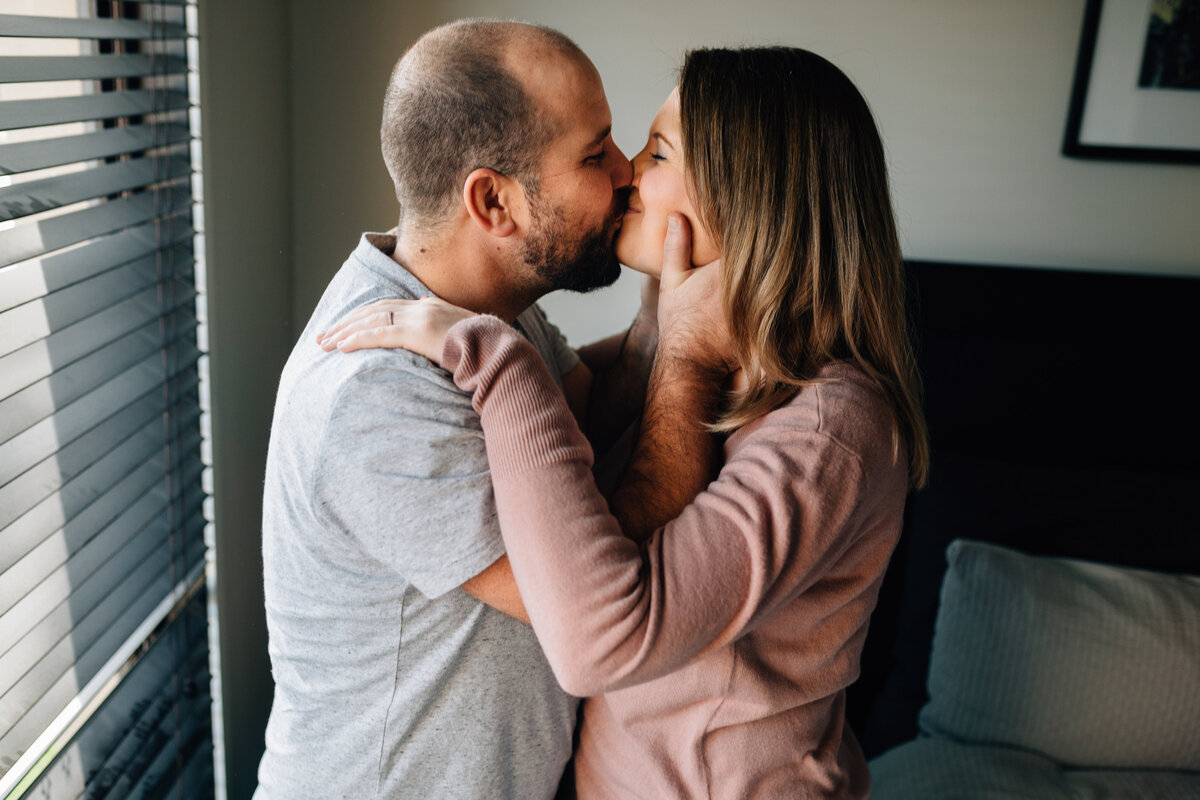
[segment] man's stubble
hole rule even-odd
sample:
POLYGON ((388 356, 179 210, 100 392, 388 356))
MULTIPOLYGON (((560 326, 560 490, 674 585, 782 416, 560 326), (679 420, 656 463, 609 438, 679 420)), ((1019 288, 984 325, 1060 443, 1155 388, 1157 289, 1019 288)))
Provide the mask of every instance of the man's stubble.
POLYGON ((622 192, 615 195, 613 211, 598 228, 579 234, 570 227, 561 208, 543 201, 537 193, 530 194, 531 228, 525 242, 524 262, 532 267, 539 280, 546 285, 545 291, 566 290, 583 293, 612 285, 620 277, 620 264, 615 253, 615 241, 627 203, 627 194, 622 192))

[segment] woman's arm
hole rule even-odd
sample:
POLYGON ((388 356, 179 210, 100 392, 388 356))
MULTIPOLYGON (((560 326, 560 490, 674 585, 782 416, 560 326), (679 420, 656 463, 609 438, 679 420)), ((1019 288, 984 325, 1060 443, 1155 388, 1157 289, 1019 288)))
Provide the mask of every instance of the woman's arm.
MULTIPOLYGON (((642 545, 626 537, 591 475, 592 451, 541 358, 525 339, 498 318, 476 317, 430 299, 401 306, 394 326, 386 311, 365 311, 340 344, 405 346, 444 364, 460 387, 471 392, 482 421, 500 522, 511 565, 531 620, 561 684, 580 697, 653 679, 733 640, 757 620, 808 587, 843 552, 866 481, 858 458, 820 433, 813 408, 785 408, 772 413, 752 434, 746 434, 716 481, 642 545), (424 319, 426 324, 399 324, 399 314, 424 319), (370 316, 384 314, 382 328, 370 316)), ((644 499, 652 499, 664 470, 649 470, 644 499)), ((663 352, 671 352, 674 335, 665 337, 663 352)))
POLYGON ((761 617, 807 588, 841 552, 864 482, 858 458, 825 437, 803 410, 775 412, 780 418, 749 435, 712 485, 642 546, 626 537, 591 478, 591 450, 533 348, 499 320, 480 317, 453 326, 441 360, 461 388, 471 391, 482 420, 500 522, 513 569, 533 625, 562 686, 571 693, 584 696, 635 684, 667 674, 694 658, 727 644, 761 617))

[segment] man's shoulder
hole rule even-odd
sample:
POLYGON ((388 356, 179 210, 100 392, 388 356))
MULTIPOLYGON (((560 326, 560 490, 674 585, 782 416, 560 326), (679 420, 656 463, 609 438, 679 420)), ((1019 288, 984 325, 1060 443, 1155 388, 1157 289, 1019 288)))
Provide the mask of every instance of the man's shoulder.
POLYGON ((450 374, 421 356, 404 350, 364 350, 351 353, 325 352, 313 341, 306 352, 294 352, 285 370, 279 389, 276 424, 288 424, 304 436, 319 434, 331 424, 343 431, 393 428, 408 424, 415 419, 477 429, 479 422, 469 394, 455 387, 450 374))
POLYGON ((385 298, 415 299, 430 293, 420 282, 379 248, 380 235, 366 233, 327 286, 289 357, 281 390, 290 380, 292 392, 302 385, 304 391, 313 392, 331 402, 336 402, 352 393, 350 389, 378 387, 395 389, 411 386, 428 392, 438 390, 458 395, 448 373, 423 357, 405 350, 371 349, 351 353, 325 352, 316 343, 317 334, 332 327, 343 318, 363 305, 385 298))
POLYGON ((360 306, 378 299, 389 298, 415 299, 430 293, 422 283, 377 247, 372 234, 363 234, 358 245, 350 254, 330 281, 313 311, 307 327, 313 332, 331 325, 360 306))
POLYGON ((334 414, 374 412, 392 418, 401 418, 411 415, 456 419, 467 413, 477 420, 471 401, 471 395, 457 387, 449 373, 423 357, 408 351, 379 349, 347 353, 330 353, 333 358, 344 360, 333 379, 330 401, 334 414))

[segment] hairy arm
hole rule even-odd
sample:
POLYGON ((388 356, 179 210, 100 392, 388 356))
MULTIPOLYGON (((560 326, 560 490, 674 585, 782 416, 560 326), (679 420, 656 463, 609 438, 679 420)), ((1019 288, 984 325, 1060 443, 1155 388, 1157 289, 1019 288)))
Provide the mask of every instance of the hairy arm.
POLYGON ((508 556, 504 555, 477 575, 463 583, 460 588, 487 605, 529 625, 530 619, 517 586, 508 556))
POLYGON ((715 476, 719 465, 716 440, 703 425, 714 420, 722 374, 679 355, 660 352, 652 372, 639 438, 628 468, 610 499, 610 508, 627 537, 642 542, 656 530, 679 515, 715 476))
POLYGON ((645 404, 647 389, 658 341, 657 303, 658 299, 658 280, 646 277, 643 284, 642 303, 638 315, 627 330, 579 349, 579 355, 593 374, 585 412, 580 416, 581 426, 588 437, 598 458, 603 458, 630 427, 636 424, 645 404))
POLYGON ((691 236, 685 220, 675 215, 670 223, 665 241, 660 310, 661 332, 649 380, 639 439, 626 472, 610 499, 610 508, 626 535, 639 543, 672 520, 716 477, 720 462, 716 439, 705 427, 716 419, 725 381, 731 369, 732 356, 719 302, 719 264, 691 269, 691 236))

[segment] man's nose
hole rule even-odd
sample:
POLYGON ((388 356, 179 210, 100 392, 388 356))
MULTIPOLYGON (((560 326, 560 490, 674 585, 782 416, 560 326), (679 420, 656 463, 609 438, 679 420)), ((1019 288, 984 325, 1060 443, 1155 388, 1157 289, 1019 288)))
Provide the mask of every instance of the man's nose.
POLYGON ((614 167, 612 173, 613 189, 626 187, 631 184, 633 173, 633 168, 631 162, 618 147, 614 146, 614 167))

